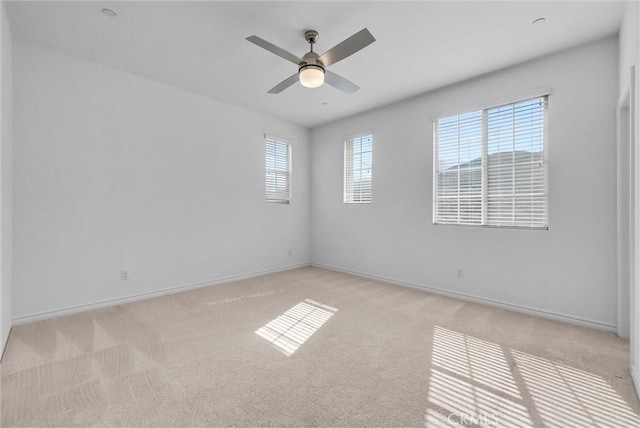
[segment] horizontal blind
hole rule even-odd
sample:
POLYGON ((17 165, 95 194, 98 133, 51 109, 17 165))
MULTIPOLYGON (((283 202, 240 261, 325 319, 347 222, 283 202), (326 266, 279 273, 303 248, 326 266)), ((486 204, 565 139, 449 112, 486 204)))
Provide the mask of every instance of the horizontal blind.
POLYGON ((435 222, 445 224, 482 224, 482 110, 439 119, 435 128, 435 196, 435 222))
POLYGON ((548 228, 548 206, 545 155, 545 126, 548 97, 544 96, 491 108, 439 119, 434 123, 434 222, 441 224, 485 225, 509 227, 548 228))
POLYGON ((345 140, 344 191, 344 203, 371 203, 372 199, 372 157, 373 135, 367 135, 359 137, 345 140))
POLYGON ((517 226, 535 228, 547 228, 547 202, 544 157, 544 119, 546 104, 546 97, 540 97, 487 110, 487 224, 498 226, 517 226))
POLYGON ((290 183, 291 161, 291 145, 269 138, 265 138, 265 157, 266 163, 265 176, 265 193, 266 201, 271 202, 290 203, 290 183))

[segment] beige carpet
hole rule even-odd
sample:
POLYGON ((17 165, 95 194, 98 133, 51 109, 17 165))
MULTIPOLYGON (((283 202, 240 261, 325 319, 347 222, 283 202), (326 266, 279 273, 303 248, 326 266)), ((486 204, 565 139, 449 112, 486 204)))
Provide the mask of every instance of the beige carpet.
POLYGON ((473 304, 317 268, 305 268, 15 327, 10 338, 2 366, 2 426, 374 426, 627 427, 638 426, 638 406, 628 374, 628 342, 611 334, 473 304))

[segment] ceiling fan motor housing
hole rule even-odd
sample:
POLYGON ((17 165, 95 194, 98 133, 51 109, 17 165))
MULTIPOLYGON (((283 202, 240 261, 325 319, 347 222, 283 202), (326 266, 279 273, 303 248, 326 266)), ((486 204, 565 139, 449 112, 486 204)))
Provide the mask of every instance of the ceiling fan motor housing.
POLYGON ((319 59, 319 55, 313 51, 313 45, 317 40, 319 36, 318 32, 314 30, 307 30, 305 33, 305 38, 307 42, 311 45, 311 51, 303 56, 302 61, 299 65, 299 73, 303 70, 312 68, 317 69, 324 73, 325 71, 324 65, 322 63, 319 59))
POLYGON ((299 71, 308 68, 315 68, 319 69, 324 73, 325 69, 323 63, 318 59, 319 55, 314 52, 309 52, 303 56, 302 61, 299 65, 299 71))

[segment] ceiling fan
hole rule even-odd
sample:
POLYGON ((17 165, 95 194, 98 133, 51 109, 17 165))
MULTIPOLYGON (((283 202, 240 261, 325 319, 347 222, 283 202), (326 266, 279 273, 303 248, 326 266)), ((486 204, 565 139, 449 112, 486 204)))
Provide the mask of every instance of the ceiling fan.
POLYGON ((313 51, 313 46, 319 35, 316 30, 307 30, 304 35, 306 40, 310 45, 310 51, 301 58, 255 35, 250 36, 245 39, 255 44, 282 58, 294 63, 298 66, 298 72, 284 80, 267 92, 275 95, 299 81, 304 86, 310 88, 317 88, 325 82, 349 95, 355 92, 360 88, 355 84, 325 68, 359 51, 375 41, 375 39, 366 27, 321 55, 313 51))

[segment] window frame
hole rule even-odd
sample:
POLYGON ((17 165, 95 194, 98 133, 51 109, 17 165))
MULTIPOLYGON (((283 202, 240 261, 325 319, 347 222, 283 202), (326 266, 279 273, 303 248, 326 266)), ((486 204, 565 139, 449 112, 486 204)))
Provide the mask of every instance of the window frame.
POLYGON ((549 135, 549 100, 551 93, 550 88, 543 88, 536 90, 522 93, 516 96, 506 97, 490 102, 483 103, 467 109, 460 109, 456 112, 440 113, 432 121, 433 164, 432 177, 433 182, 432 215, 432 224, 436 226, 455 226, 527 230, 549 230, 550 219, 549 204, 549 172, 548 157, 549 135), (528 101, 537 98, 544 98, 542 127, 543 131, 542 146, 542 156, 546 221, 544 226, 535 226, 520 224, 488 224, 487 214, 488 206, 488 168, 487 164, 488 152, 488 125, 487 112, 492 109, 528 101), (477 224, 467 223, 445 223, 437 221, 438 207, 438 152, 437 128, 439 120, 455 116, 459 116, 480 111, 482 116, 481 167, 481 223, 477 224))
MULTIPOLYGON (((346 205, 353 205, 371 204, 373 201, 373 169, 374 157, 373 153, 374 139, 374 135, 373 131, 365 131, 349 135, 343 138, 343 203, 346 205), (347 149, 349 142, 360 139, 366 138, 370 136, 371 142, 371 164, 370 169, 371 177, 369 181, 370 191, 369 200, 357 200, 353 199, 353 192, 348 192, 349 184, 348 153, 347 149)), ((353 147, 349 156, 353 157, 354 154, 353 147)), ((353 183, 353 177, 349 180, 353 183)))
POLYGON ((292 145, 291 141, 285 138, 278 137, 268 134, 264 134, 263 144, 264 143, 264 164, 265 169, 264 176, 264 192, 265 202, 280 204, 290 204, 292 200, 292 145), (286 170, 270 169, 267 163, 268 161, 268 147, 269 143, 284 145, 286 148, 286 170), (270 198, 269 195, 277 195, 277 191, 270 192, 268 176, 269 173, 284 173, 285 173, 287 185, 286 192, 286 198, 270 198))

